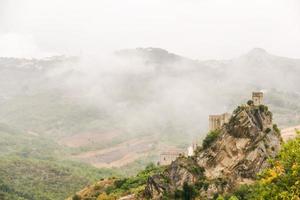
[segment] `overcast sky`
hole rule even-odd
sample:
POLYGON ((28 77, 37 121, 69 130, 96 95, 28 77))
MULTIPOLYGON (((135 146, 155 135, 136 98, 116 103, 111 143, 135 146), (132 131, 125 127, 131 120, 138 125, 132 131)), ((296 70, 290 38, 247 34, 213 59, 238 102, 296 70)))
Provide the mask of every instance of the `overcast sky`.
POLYGON ((31 57, 40 57, 58 54, 74 55, 83 54, 101 54, 124 48, 149 47, 159 47, 175 53, 196 59, 225 59, 235 57, 255 47, 262 47, 271 53, 284 56, 300 58, 300 0, 62 0, 0 0, 0 56, 31 57))

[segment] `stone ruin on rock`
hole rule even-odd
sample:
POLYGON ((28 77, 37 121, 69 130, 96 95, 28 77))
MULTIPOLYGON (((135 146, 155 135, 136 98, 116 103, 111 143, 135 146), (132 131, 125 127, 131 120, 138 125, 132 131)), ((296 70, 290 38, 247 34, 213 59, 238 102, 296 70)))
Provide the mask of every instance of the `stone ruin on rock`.
POLYGON ((231 116, 231 114, 227 113, 222 113, 224 114, 216 115, 209 115, 209 131, 213 131, 218 129, 222 129, 221 128, 226 122, 227 124, 231 116))
POLYGON ((262 105, 263 103, 263 92, 252 92, 252 100, 255 106, 262 105))

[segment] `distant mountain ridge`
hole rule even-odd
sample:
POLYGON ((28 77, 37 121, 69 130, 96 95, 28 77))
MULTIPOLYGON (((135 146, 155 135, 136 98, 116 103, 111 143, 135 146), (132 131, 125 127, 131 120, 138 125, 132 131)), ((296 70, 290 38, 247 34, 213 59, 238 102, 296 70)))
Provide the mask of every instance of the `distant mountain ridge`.
MULTIPOLYGON (((261 50, 254 50, 249 53, 230 60, 197 61, 174 54, 162 49, 150 48, 138 48, 118 52, 106 60, 88 58, 57 57, 45 59, 32 59, 0 58, 0 125, 4 124, 0 134, 1 152, 4 156, 21 158, 20 166, 23 170, 22 159, 48 159, 51 165, 57 161, 48 158, 49 152, 57 152, 53 157, 60 156, 61 160, 74 160, 98 167, 105 166, 120 166, 122 173, 127 175, 136 173, 150 162, 157 162, 160 151, 172 148, 185 149, 193 140, 201 141, 207 132, 208 124, 208 115, 222 113, 231 110, 237 105, 248 100, 247 96, 253 91, 264 91, 265 97, 264 101, 273 111, 274 119, 281 128, 298 125, 300 120, 300 109, 299 60, 279 57, 271 55, 261 50), (18 134, 9 130, 16 130, 18 134)), ((19 169, 14 166, 10 171, 10 176, 2 175, 9 181, 15 170, 19 169)), ((68 196, 68 191, 62 191, 61 196, 68 196)), ((45 191, 52 186, 45 184, 45 191)), ((140 176, 144 180, 145 174, 141 172, 140 176)), ((21 184, 25 187, 30 191, 26 184, 21 184)))

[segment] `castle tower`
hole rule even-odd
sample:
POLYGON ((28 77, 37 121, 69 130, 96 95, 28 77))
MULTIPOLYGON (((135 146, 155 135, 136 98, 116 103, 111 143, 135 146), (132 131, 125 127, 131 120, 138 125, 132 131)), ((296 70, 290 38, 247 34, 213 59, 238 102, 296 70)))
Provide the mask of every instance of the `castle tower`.
POLYGON ((225 123, 229 122, 230 116, 232 116, 228 113, 222 113, 224 114, 216 115, 209 115, 209 130, 212 131, 218 129, 220 129, 225 123))
POLYGON ((253 92, 252 95, 252 100, 255 106, 256 105, 257 106, 263 104, 263 92, 253 92))

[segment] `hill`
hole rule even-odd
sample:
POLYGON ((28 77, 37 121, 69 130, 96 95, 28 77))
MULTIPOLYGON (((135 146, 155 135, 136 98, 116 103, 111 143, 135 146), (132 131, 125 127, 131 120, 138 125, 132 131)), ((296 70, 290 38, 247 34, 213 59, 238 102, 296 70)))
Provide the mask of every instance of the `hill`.
POLYGON ((141 172, 135 177, 127 179, 118 179, 107 181, 102 181, 93 186, 78 193, 75 197, 79 199, 113 199, 117 198, 132 199, 192 199, 196 197, 207 199, 212 199, 219 195, 227 194, 233 192, 242 185, 254 183, 257 174, 270 166, 268 160, 276 157, 279 153, 282 141, 279 130, 272 122, 272 114, 265 105, 254 106, 249 100, 248 105, 243 105, 234 110, 233 114, 228 123, 223 125, 223 127, 208 134, 207 138, 203 141, 203 145, 196 150, 193 156, 187 157, 180 155, 171 165, 164 167, 156 167, 152 166, 141 172))
POLYGON ((232 116, 228 123, 223 126, 222 129, 209 133, 207 137, 203 142, 202 148, 198 149, 193 157, 189 158, 179 158, 174 162, 170 166, 164 174, 151 177, 148 182, 145 192, 148 196, 155 199, 159 199, 161 195, 167 194, 172 196, 176 195, 177 190, 183 189, 184 184, 199 186, 196 189, 198 194, 201 198, 210 199, 216 194, 221 194, 231 192, 240 185, 244 184, 248 184, 254 181, 257 174, 268 167, 267 159, 274 158, 279 152, 282 140, 279 131, 272 122, 272 114, 265 105, 254 106, 250 104, 241 106, 234 111, 232 116), (165 184, 167 178, 168 185, 165 184))
MULTIPOLYGON (((98 179, 112 175, 128 176, 135 174, 151 162, 157 162, 159 153, 167 149, 184 149, 195 139, 201 141, 205 137, 208 115, 232 110, 236 105, 247 100, 244 96, 255 90, 263 90, 266 95, 265 102, 273 111, 273 117, 280 127, 294 126, 299 124, 300 117, 299 112, 300 89, 297 80, 299 73, 299 59, 285 58, 273 55, 261 49, 255 49, 242 56, 229 60, 217 60, 199 61, 180 56, 162 49, 152 48, 139 48, 119 51, 106 61, 62 56, 40 59, 0 58, 0 155, 2 160, 17 159, 19 164, 15 166, 7 163, 0 168, 3 172, 6 165, 11 167, 8 178, 3 175, 3 180, 10 180, 14 171, 20 171, 19 165, 30 168, 34 171, 40 172, 38 165, 41 164, 46 174, 72 187, 72 191, 94 181, 89 175, 89 173, 98 179), (64 172, 63 163, 70 172, 67 177, 81 177, 77 184, 67 183, 73 179, 64 178, 60 180, 59 174, 64 172), (87 173, 80 174, 74 173, 78 169, 86 169, 87 173), (51 168, 61 172, 50 175, 51 168)), ((54 185, 46 180, 40 180, 40 184, 44 184, 43 192, 48 184, 49 192, 54 185)), ((26 181, 20 177, 14 177, 30 188, 29 180, 36 180, 33 176, 26 181)), ((66 187, 61 187, 61 197, 70 194, 66 187)), ((30 193, 30 189, 26 188, 26 195, 30 193)), ((49 194, 46 198, 55 198, 49 194)), ((8 188, 14 188, 11 184, 8 188)))
POLYGON ((218 60, 198 61, 183 57, 159 48, 139 48, 117 51, 113 58, 105 63, 70 57, 55 57, 38 60, 32 59, 0 58, 0 80, 6 80, 1 82, 0 111, 0 122, 28 133, 33 133, 46 140, 56 143, 71 152, 67 157, 89 163, 95 166, 125 166, 137 161, 145 163, 156 160, 160 150, 168 148, 184 148, 197 138, 203 139, 207 128, 207 118, 208 114, 224 112, 233 109, 235 105, 247 100, 243 96, 254 90, 264 90, 266 97, 265 101, 273 111, 275 119, 281 127, 297 125, 300 119, 299 110, 300 90, 297 83, 297 78, 299 73, 299 59, 284 58, 270 54, 261 49, 255 49, 242 56, 229 60, 218 60), (106 155, 121 150, 127 153, 116 159, 106 155), (144 144, 145 151, 135 151, 144 144))
POLYGON ((93 183, 97 180, 110 176, 117 175, 121 175, 118 170, 110 169, 98 169, 83 163, 68 160, 64 157, 68 154, 68 151, 53 141, 30 132, 25 133, 16 128, 13 128, 4 124, 0 124, 0 199, 9 200, 14 199, 18 200, 63 199, 70 195, 84 186, 93 183))
POLYGON ((0 197, 4 200, 38 200, 42 199, 52 200, 63 199, 67 197, 84 186, 94 183, 97 180, 118 174, 112 170, 100 170, 81 163, 57 160, 43 160, 30 158, 26 158, 14 156, 7 156, 5 157, 0 157, 0 197))

